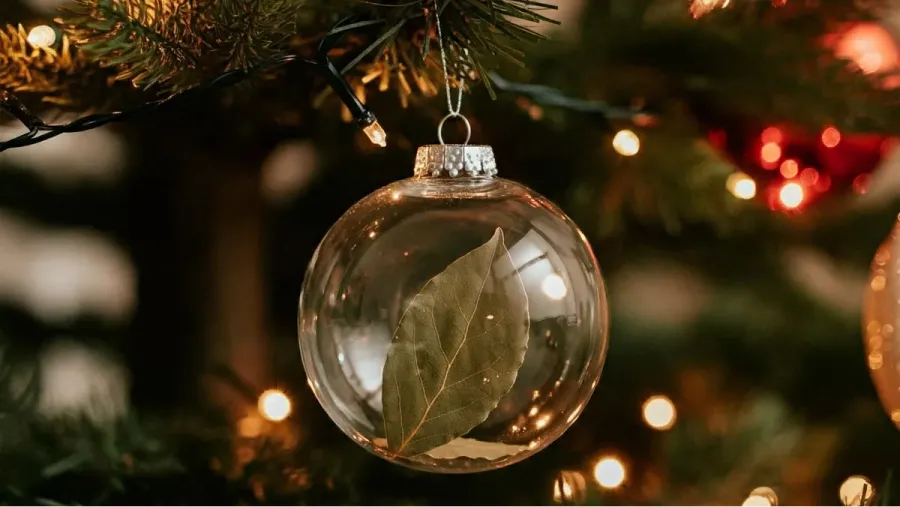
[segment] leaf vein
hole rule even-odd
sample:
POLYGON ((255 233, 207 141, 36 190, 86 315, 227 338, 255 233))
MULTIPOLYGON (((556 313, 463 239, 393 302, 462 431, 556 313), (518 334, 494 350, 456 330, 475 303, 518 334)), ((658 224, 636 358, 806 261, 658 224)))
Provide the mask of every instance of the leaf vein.
MULTIPOLYGON (((439 397, 444 388, 452 366, 466 342, 469 329, 475 313, 477 309, 493 264, 493 262, 488 262, 486 271, 483 276, 481 286, 478 291, 472 313, 469 319, 461 341, 447 367, 440 387, 433 398, 424 411, 420 421, 407 438, 411 439, 419 430, 427 418, 430 411, 434 405, 435 400, 439 397)), ((411 443, 409 440, 404 440, 398 448, 398 452, 402 450, 411 443)), ((489 259, 493 260, 497 250, 497 244, 490 253, 489 259)))

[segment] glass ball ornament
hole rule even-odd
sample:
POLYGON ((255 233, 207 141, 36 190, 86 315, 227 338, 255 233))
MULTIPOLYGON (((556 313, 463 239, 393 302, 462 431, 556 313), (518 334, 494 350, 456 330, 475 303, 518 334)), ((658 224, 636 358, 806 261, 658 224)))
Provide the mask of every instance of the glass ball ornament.
POLYGON ((498 178, 492 148, 484 146, 438 145, 419 148, 413 177, 383 187, 353 206, 325 235, 307 271, 299 304, 300 349, 310 388, 335 424, 360 446, 391 462, 419 470, 443 473, 471 473, 504 467, 537 453, 563 434, 580 415, 599 380, 607 349, 608 313, 604 282, 587 239, 566 215, 545 198, 512 181, 498 178))
POLYGON ((897 222, 890 236, 878 249, 872 264, 863 310, 863 333, 867 364, 875 386, 885 410, 896 426, 900 429, 900 340, 900 270, 900 222, 897 222))

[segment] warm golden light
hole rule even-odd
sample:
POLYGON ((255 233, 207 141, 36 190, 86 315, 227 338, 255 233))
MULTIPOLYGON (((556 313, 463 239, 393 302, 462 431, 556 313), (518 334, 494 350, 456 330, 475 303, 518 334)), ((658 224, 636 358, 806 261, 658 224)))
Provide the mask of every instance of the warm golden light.
POLYGON ((626 478, 626 470, 624 465, 617 457, 604 457, 598 461, 593 470, 594 477, 597 483, 602 487, 608 489, 613 489, 617 488, 623 484, 626 478))
POLYGON ((841 134, 839 130, 833 127, 828 127, 822 131, 821 140, 824 146, 828 148, 834 148, 840 143, 841 139, 841 134))
POLYGON ((545 414, 536 420, 535 424, 535 428, 540 430, 544 428, 548 425, 551 420, 551 416, 549 414, 545 414))
POLYGON ((643 417, 646 423, 652 428, 659 430, 668 430, 674 425, 677 415, 676 409, 673 403, 668 397, 661 395, 657 395, 646 400, 643 406, 643 417))
POLYGON ((264 421, 258 416, 253 415, 244 418, 238 422, 238 432, 242 437, 251 438, 255 438, 261 435, 263 431, 263 425, 264 421))
POLYGON ((784 207, 788 209, 796 209, 801 205, 805 197, 805 195, 803 187, 797 183, 793 183, 784 184, 779 193, 779 200, 784 207))
POLYGON ((761 160, 765 163, 770 164, 775 164, 782 158, 782 149, 777 143, 769 142, 763 145, 760 151, 761 160))
POLYGON ((375 122, 363 128, 364 131, 372 143, 385 148, 387 145, 386 141, 387 137, 386 133, 379 123, 376 120, 375 122))
POLYGON ((568 289, 563 278, 556 274, 549 274, 543 281, 541 285, 541 289, 548 298, 555 300, 562 300, 568 294, 568 289))
POLYGON ((764 487, 759 487, 754 489, 743 503, 743 506, 767 507, 776 506, 778 505, 778 501, 777 496, 772 488, 764 487))
POLYGON ((731 194, 740 199, 748 200, 754 198, 757 192, 757 189, 755 181, 743 172, 736 172, 731 174, 726 181, 726 187, 731 194))
POLYGON ((731 0, 692 0, 690 7, 690 12, 695 19, 699 18, 707 14, 717 8, 724 8, 728 6, 731 0))
POLYGON ((869 505, 874 498, 875 494, 875 489, 871 482, 867 477, 856 475, 848 478, 841 485, 839 491, 840 498, 843 505, 850 506, 854 506, 869 505))
POLYGON ((640 150, 640 139, 635 133, 629 130, 621 130, 613 138, 612 144, 616 152, 624 156, 635 156, 640 150))
POLYGON ((555 503, 565 505, 575 505, 583 503, 586 495, 586 483, 583 473, 576 471, 561 471, 554 482, 553 493, 553 499, 555 503))
POLYGON ((264 392, 259 398, 258 407, 259 411, 266 419, 276 422, 282 421, 290 415, 292 408, 291 400, 281 391, 275 389, 271 389, 264 392))
POLYGON ((28 34, 27 40, 34 48, 48 48, 55 44, 57 37, 55 30, 49 26, 45 25, 35 26, 28 34))
POLYGON ((797 176, 799 172, 799 165, 797 161, 792 159, 788 159, 781 163, 780 172, 783 177, 787 179, 793 178, 797 176))

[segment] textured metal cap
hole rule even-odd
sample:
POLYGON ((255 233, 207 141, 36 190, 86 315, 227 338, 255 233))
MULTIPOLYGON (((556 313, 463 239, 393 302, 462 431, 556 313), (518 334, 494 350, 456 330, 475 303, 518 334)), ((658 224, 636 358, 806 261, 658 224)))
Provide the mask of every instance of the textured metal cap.
POLYGON ((419 148, 415 164, 415 176, 420 177, 473 177, 490 178, 497 174, 497 169, 493 149, 489 146, 453 145, 427 145, 419 148))

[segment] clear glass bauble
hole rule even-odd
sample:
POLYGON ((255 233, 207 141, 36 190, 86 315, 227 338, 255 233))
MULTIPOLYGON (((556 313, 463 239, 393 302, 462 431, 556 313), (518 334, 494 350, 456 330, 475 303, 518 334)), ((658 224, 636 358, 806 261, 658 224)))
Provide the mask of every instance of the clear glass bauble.
POLYGON ((300 349, 309 384, 332 420, 359 445, 389 461, 420 470, 445 473, 465 473, 491 470, 518 462, 538 452, 564 433, 581 413, 598 382, 607 349, 608 313, 603 279, 590 247, 580 230, 551 202, 517 183, 495 177, 491 148, 430 146, 420 149, 415 176, 380 189, 353 206, 330 230, 319 247, 306 273, 299 306, 300 349))
POLYGON ((897 223, 889 238, 880 246, 872 263, 868 286, 863 311, 863 332, 867 363, 875 386, 886 412, 896 426, 900 429, 900 223, 897 223))

